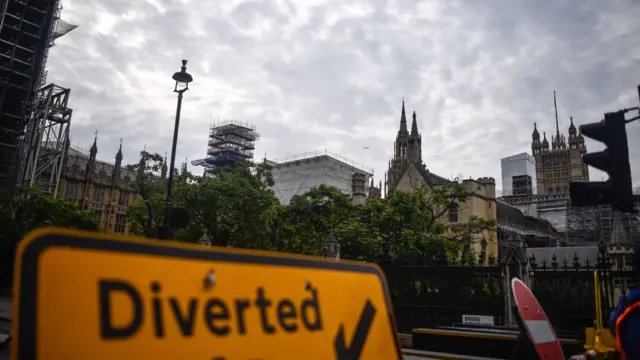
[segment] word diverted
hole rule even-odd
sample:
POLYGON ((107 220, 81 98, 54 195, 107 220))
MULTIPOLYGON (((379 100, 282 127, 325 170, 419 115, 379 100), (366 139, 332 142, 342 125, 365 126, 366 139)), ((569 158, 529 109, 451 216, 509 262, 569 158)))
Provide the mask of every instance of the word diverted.
POLYGON ((155 337, 164 339, 167 326, 176 326, 184 338, 194 335, 194 327, 197 322, 203 322, 213 336, 226 337, 233 333, 243 335, 257 330, 265 334, 274 334, 279 331, 293 333, 304 330, 309 332, 322 331, 323 325, 318 290, 308 283, 305 288, 309 296, 298 304, 287 298, 275 300, 268 297, 264 288, 258 287, 254 298, 225 300, 217 297, 203 299, 194 297, 183 299, 173 296, 164 295, 162 285, 157 280, 151 283, 149 289, 141 289, 126 281, 102 279, 98 281, 100 321, 100 337, 105 340, 116 340, 130 338, 147 326, 152 327, 155 337), (113 295, 126 296, 133 315, 127 324, 114 324, 113 295), (261 325, 251 328, 246 320, 248 312, 258 312, 261 325), (144 319, 145 307, 151 307, 151 319, 144 319), (146 303, 143 299, 152 299, 146 303))

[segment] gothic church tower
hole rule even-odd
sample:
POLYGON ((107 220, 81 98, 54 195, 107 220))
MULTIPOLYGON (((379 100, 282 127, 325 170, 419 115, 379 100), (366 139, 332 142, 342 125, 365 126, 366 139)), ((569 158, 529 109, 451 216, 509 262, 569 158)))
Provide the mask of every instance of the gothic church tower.
POLYGON ((540 135, 537 128, 537 124, 534 123, 534 129, 532 135, 532 153, 536 162, 537 194, 542 195, 563 195, 568 196, 569 190, 569 183, 572 181, 589 181, 589 176, 588 167, 582 160, 582 156, 587 150, 584 137, 576 128, 573 121, 573 117, 570 117, 570 125, 568 129, 569 138, 567 139, 560 131, 557 111, 555 91, 554 92, 555 122, 556 128, 555 136, 551 135, 551 148, 545 132, 543 135, 543 140, 540 142, 540 135))
POLYGON ((402 191, 412 191, 414 186, 426 185, 429 186, 444 184, 448 180, 429 172, 423 162, 422 153, 422 137, 418 130, 416 111, 413 112, 412 117, 411 131, 408 130, 404 101, 403 99, 400 122, 400 125, 394 145, 394 156, 390 161, 387 173, 386 186, 386 190, 396 189, 402 191))
POLYGON ((410 163, 422 164, 421 137, 418 131, 416 115, 414 110, 412 118, 411 132, 408 131, 404 100, 403 99, 401 112, 400 127, 398 131, 394 145, 394 155, 389 164, 388 177, 388 188, 396 188, 400 179, 405 172, 410 163))

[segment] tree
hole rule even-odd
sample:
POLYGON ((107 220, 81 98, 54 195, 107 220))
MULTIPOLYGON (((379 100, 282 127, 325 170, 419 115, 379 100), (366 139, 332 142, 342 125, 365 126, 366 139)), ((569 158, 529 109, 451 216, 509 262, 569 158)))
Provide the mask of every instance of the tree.
POLYGON ((136 174, 136 188, 142 200, 133 204, 129 207, 127 215, 131 231, 134 235, 143 236, 150 236, 157 235, 157 227, 159 218, 157 212, 161 207, 163 193, 162 189, 166 184, 161 173, 165 164, 164 160, 160 154, 152 154, 145 151, 140 152, 140 160, 138 164, 127 166, 131 173, 136 174))
MULTIPOLYGON (((136 173, 136 186, 142 200, 131 205, 128 210, 127 216, 132 234, 140 236, 157 237, 164 218, 166 199, 167 180, 166 175, 167 171, 165 159, 159 154, 152 154, 142 150, 140 160, 138 164, 128 166, 132 173, 136 173)), ((187 194, 198 180, 195 176, 188 172, 179 172, 175 170, 174 175, 172 201, 172 208, 184 207, 187 194)), ((186 238, 191 240, 191 236, 184 235, 193 233, 193 227, 176 231, 175 237, 179 239, 186 238)))
POLYGON ((419 213, 424 215, 418 219, 426 229, 427 233, 441 235, 446 237, 447 254, 453 253, 456 258, 461 251, 463 257, 473 256, 471 245, 477 242, 486 241, 487 232, 496 228, 495 219, 485 219, 475 216, 471 216, 466 219, 458 219, 458 212, 475 194, 464 186, 463 182, 456 178, 443 185, 430 187, 423 184, 416 186, 414 181, 410 181, 414 190, 410 195, 419 213), (444 232, 446 227, 450 231, 445 235, 444 232), (452 220, 451 215, 454 215, 452 220))
POLYGON ((317 254, 322 240, 330 233, 335 234, 341 244, 342 258, 369 261, 387 260, 398 261, 432 261, 443 258, 458 258, 461 252, 465 256, 472 256, 471 245, 474 241, 479 241, 487 231, 495 226, 494 221, 473 217, 469 218, 467 223, 449 227, 448 217, 454 204, 465 204, 473 194, 465 189, 462 184, 454 181, 438 187, 416 187, 413 192, 391 191, 385 199, 370 199, 362 206, 352 206, 349 197, 337 189, 326 185, 319 186, 302 195, 294 197, 288 206, 283 207, 279 210, 273 233, 279 251, 309 254, 317 254))
POLYGON ((342 224, 350 219, 353 214, 354 208, 348 196, 336 188, 325 185, 320 185, 299 196, 294 196, 288 205, 281 208, 278 213, 279 217, 277 233, 277 250, 285 252, 316 255, 322 242, 330 232, 334 232, 342 224))
MULTIPOLYGON (((174 208, 179 207, 186 209, 189 216, 189 221, 186 227, 175 232, 173 239, 190 242, 195 242, 205 233, 211 238, 214 245, 250 248, 274 249, 271 228, 279 205, 277 199, 269 187, 274 184, 270 168, 267 164, 238 164, 229 170, 216 172, 216 178, 202 178, 185 171, 175 174, 174 179, 172 203, 174 208)), ((143 197, 142 201, 133 204, 128 211, 128 218, 131 223, 132 232, 137 235, 154 236, 164 215, 167 180, 162 175, 163 161, 158 154, 143 154, 140 163, 130 167, 139 173, 138 187, 143 197)))
MULTIPOLYGON (((270 167, 266 164, 238 164, 230 168, 218 169, 213 179, 194 176, 186 171, 175 176, 173 204, 187 209, 190 220, 186 228, 176 232, 175 239, 194 243, 205 233, 216 246, 275 250, 290 253, 317 255, 323 240, 332 233, 339 239, 343 258, 367 261, 390 260, 413 261, 431 261, 444 256, 458 258, 461 252, 466 257, 473 257, 471 244, 482 239, 486 232, 495 225, 493 221, 472 217, 455 227, 448 223, 454 205, 464 205, 473 195, 461 183, 454 181, 435 187, 419 186, 408 192, 391 191, 385 199, 371 199, 361 206, 352 205, 350 197, 334 187, 323 185, 313 188, 306 193, 292 198, 287 206, 280 205, 272 190, 273 180, 270 167)), ((166 180, 162 175, 164 163, 159 155, 143 153, 142 160, 134 169, 138 171, 138 187, 144 199, 130 208, 129 215, 133 232, 139 235, 153 233, 164 211, 166 180)))
MULTIPOLYGON (((59 199, 40 193, 37 189, 25 188, 21 197, 12 197, 4 192, 0 192, 0 238, 0 274, 12 274, 17 245, 24 236, 38 227, 50 226, 88 230, 98 230, 98 225, 92 218, 91 213, 78 210, 77 204, 73 201, 59 199)), ((4 278, 0 275, 0 283, 5 284, 10 281, 10 277, 4 278)))
POLYGON ((211 239, 213 245, 261 249, 275 249, 272 228, 278 212, 279 203, 273 192, 269 187, 273 185, 273 180, 270 166, 263 164, 236 164, 232 170, 218 173, 216 179, 199 179, 185 195, 185 204, 190 213, 193 222, 198 224, 211 239))

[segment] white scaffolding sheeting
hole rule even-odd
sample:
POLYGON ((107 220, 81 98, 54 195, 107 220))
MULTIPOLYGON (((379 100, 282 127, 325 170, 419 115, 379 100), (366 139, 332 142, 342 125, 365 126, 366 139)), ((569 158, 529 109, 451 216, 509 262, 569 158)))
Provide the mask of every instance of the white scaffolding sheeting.
POLYGON ((56 39, 65 35, 79 26, 71 24, 70 24, 65 21, 61 19, 58 19, 54 30, 52 34, 51 41, 53 41, 56 39))
POLYGON ((327 185, 335 187, 347 195, 351 195, 352 191, 352 179, 354 174, 359 173, 366 175, 366 180, 365 185, 369 183, 372 173, 359 167, 355 167, 353 162, 348 163, 329 155, 325 152, 321 152, 322 155, 305 158, 303 157, 295 157, 296 160, 283 162, 272 161, 268 162, 273 168, 274 185, 272 189, 282 205, 287 205, 294 196, 303 194, 315 187, 322 185, 327 185))

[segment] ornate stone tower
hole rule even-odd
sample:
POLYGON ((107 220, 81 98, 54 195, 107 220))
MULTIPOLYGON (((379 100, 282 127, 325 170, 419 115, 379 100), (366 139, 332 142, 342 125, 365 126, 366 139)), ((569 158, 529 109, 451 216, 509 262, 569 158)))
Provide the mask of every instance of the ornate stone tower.
POLYGON ((387 174, 388 188, 395 188, 411 162, 419 166, 422 164, 421 140, 421 136, 418 131, 417 122, 417 117, 414 110, 412 118, 411 132, 408 131, 405 110, 405 105, 403 99, 401 114, 400 125, 394 145, 394 155, 389 164, 389 169, 387 174))
POLYGON ((576 129, 571 116, 569 130, 569 138, 568 142, 563 134, 560 133, 555 94, 554 91, 554 99, 556 126, 556 131, 555 136, 551 135, 551 148, 544 132, 542 142, 535 122, 532 137, 532 153, 536 161, 537 193, 540 195, 552 195, 557 194, 568 195, 570 181, 589 181, 588 167, 582 160, 582 155, 587 151, 583 135, 576 129))

